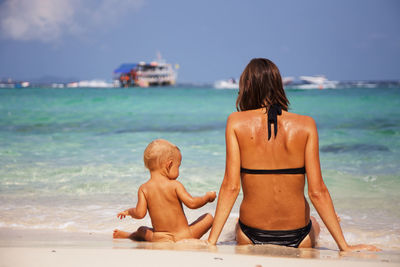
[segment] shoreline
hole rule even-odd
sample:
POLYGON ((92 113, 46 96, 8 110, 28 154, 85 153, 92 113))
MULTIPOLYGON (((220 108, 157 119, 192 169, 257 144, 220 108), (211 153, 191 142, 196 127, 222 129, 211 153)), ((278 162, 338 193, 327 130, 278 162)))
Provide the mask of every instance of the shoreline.
POLYGON ((86 265, 109 266, 111 262, 115 264, 123 264, 129 262, 135 262, 145 266, 240 266, 295 265, 299 267, 312 266, 335 266, 339 263, 342 267, 349 266, 398 266, 400 262, 400 254, 396 251, 342 253, 338 251, 323 248, 313 249, 297 249, 267 245, 263 246, 237 246, 233 244, 221 244, 211 247, 201 240, 187 240, 175 243, 157 243, 139 242, 123 239, 113 239, 111 234, 65 232, 54 230, 23 230, 7 228, 0 228, 0 266, 61 266, 86 265))
POLYGON ((319 259, 308 259, 304 258, 298 259, 277 257, 215 253, 209 252, 175 251, 139 249, 109 249, 103 248, 99 249, 77 248, 61 248, 56 250, 48 248, 0 248, 1 266, 28 266, 32 267, 41 266, 98 266, 98 267, 131 263, 142 266, 250 266, 254 267, 267 266, 291 266, 295 265, 299 267, 314 266, 336 266, 340 263, 341 267, 353 266, 361 267, 378 266, 398 266, 398 263, 383 261, 367 261, 347 260, 319 259))

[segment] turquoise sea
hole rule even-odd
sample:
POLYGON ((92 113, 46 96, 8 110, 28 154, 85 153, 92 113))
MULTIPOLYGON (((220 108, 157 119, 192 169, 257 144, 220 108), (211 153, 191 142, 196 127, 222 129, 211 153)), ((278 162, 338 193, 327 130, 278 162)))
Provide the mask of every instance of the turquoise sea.
MULTIPOLYGON (((155 138, 164 138, 174 143, 182 150, 183 158, 179 179, 192 195, 199 195, 211 190, 218 191, 224 174, 225 154, 224 129, 227 116, 235 110, 236 90, 218 90, 211 88, 197 88, 188 86, 167 88, 95 89, 80 88, 74 89, 52 89, 38 88, 16 89, 0 89, 0 226, 18 229, 50 229, 64 231, 112 233, 113 229, 135 230, 139 225, 150 225, 149 216, 142 220, 118 220, 116 214, 120 211, 136 205, 138 186, 149 178, 143 164, 142 155, 147 144, 155 138)), ((316 121, 319 129, 322 172, 338 213, 342 219, 342 226, 349 243, 361 242, 375 244, 388 251, 400 251, 400 87, 378 87, 372 88, 351 88, 327 90, 287 90, 292 112, 312 116, 316 121)), ((235 220, 238 216, 239 197, 220 239, 222 243, 232 243, 235 220)), ((189 219, 193 220, 205 212, 214 212, 215 202, 197 210, 185 209, 189 219)), ((320 240, 320 246, 335 249, 336 244, 324 228, 320 240)), ((318 216, 313 209, 312 214, 318 216)))

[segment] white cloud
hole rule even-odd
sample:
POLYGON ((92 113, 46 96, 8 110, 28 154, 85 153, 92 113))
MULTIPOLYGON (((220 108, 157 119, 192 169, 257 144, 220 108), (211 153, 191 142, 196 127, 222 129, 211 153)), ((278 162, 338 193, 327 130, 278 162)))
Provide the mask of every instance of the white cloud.
POLYGON ((83 1, 75 0, 4 0, 0 5, 0 26, 1 32, 4 37, 16 40, 37 40, 47 42, 57 41, 61 36, 67 34, 78 35, 93 31, 101 27, 103 29, 112 26, 120 17, 137 10, 143 5, 143 0, 87 0, 83 1))

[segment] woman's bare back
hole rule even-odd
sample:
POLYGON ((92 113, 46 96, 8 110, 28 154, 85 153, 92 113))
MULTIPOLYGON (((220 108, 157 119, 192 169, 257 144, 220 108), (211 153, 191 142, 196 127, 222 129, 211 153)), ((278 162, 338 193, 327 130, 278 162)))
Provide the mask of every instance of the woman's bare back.
MULTIPOLYGON (((272 126, 272 136, 268 141, 268 132, 267 115, 264 109, 257 109, 233 114, 234 129, 240 149, 241 167, 249 169, 263 169, 272 170, 277 169, 300 168, 305 166, 305 147, 307 142, 309 117, 283 111, 277 121, 278 129, 276 137, 272 126)), ((305 176, 301 174, 255 174, 241 173, 244 198, 240 210, 240 218, 243 223, 252 227, 260 229, 278 230, 295 229, 305 226, 310 221, 308 204, 304 197, 305 176)))

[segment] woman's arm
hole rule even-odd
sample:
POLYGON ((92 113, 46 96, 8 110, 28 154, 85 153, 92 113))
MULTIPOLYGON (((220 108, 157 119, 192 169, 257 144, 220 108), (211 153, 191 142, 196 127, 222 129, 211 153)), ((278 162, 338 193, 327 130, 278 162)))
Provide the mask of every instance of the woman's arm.
POLYGON ((234 204, 240 191, 240 154, 238 141, 234 130, 233 113, 228 118, 225 135, 226 141, 226 166, 224 178, 220 188, 215 216, 208 240, 209 244, 215 245, 234 204))
POLYGON ((363 245, 349 246, 345 239, 340 225, 337 218, 333 203, 328 190, 322 178, 320 164, 319 155, 318 132, 314 120, 311 119, 309 130, 309 134, 306 145, 305 154, 305 162, 308 186, 308 194, 310 199, 316 210, 337 244, 340 250, 344 251, 368 249, 369 250, 378 250, 375 246, 363 245))

